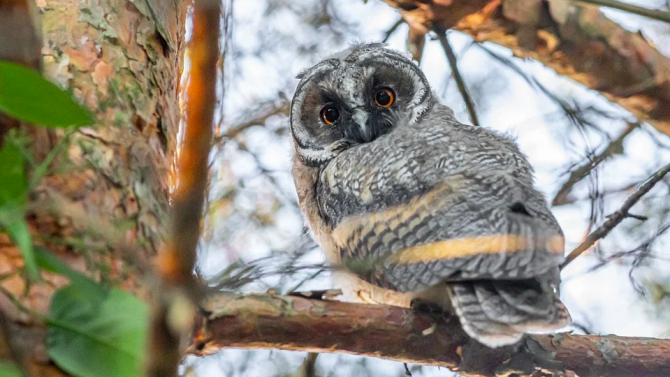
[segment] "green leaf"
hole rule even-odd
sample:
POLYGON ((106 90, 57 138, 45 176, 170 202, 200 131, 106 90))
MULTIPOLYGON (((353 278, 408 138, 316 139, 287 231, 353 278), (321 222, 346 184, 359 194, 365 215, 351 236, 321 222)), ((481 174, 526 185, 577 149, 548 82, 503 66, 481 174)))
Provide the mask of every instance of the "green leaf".
POLYGON ((93 119, 90 113, 73 100, 70 95, 62 90, 35 71, 15 63, 5 62, 0 62, 0 111, 20 120, 39 125, 50 127, 82 126, 93 123, 93 119))
POLYGON ((17 367, 10 363, 2 362, 0 360, 0 376, 5 377, 23 377, 23 375, 17 367))
POLYGON ((34 281, 39 280, 39 274, 33 248, 30 232, 24 218, 16 219, 8 224, 5 224, 4 228, 10 236, 15 244, 18 246, 23 256, 24 262, 29 278, 34 281))
POLYGON ((33 252, 31 236, 24 217, 24 207, 27 195, 28 183, 25 173, 24 158, 19 148, 14 143, 6 141, 0 150, 0 185, 0 229, 4 229, 8 233, 20 250, 23 256, 28 275, 33 280, 37 280, 39 276, 33 252))
POLYGON ((27 196, 28 182, 27 178, 25 174, 24 158, 21 151, 17 145, 7 140, 0 149, 0 181, 0 208, 10 202, 16 205, 23 205, 27 196))
POLYGON ((129 293, 116 289, 110 290, 106 298, 99 303, 92 303, 82 297, 79 287, 71 285, 56 292, 52 298, 50 309, 50 316, 46 321, 48 328, 47 346, 50 358, 61 368, 74 376, 83 377, 133 377, 142 375, 146 339, 149 323, 149 310, 146 304, 129 293))
POLYGON ((108 296, 109 290, 81 273, 72 269, 64 263, 56 256, 44 248, 37 245, 34 249, 37 265, 42 270, 66 276, 70 281, 71 285, 75 287, 79 291, 74 293, 78 293, 81 299, 87 302, 97 305, 101 304, 108 296))

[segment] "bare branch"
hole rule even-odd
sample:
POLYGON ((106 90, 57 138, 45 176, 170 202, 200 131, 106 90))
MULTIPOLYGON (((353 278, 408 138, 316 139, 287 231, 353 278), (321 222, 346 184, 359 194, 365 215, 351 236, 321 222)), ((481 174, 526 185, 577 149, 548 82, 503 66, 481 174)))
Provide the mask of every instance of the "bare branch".
POLYGON ((465 103, 472 122, 476 126, 480 126, 479 122, 473 102, 468 92, 464 81, 460 73, 456 56, 449 42, 445 32, 437 31, 438 38, 446 54, 450 67, 452 71, 452 75, 457 83, 458 89, 465 103))
POLYGON ((571 171, 570 175, 567 180, 559 190, 552 201, 552 206, 557 206, 565 204, 568 195, 574 186, 589 174, 592 170, 598 166, 604 161, 613 155, 621 152, 624 139, 634 130, 639 126, 639 123, 632 123, 634 124, 629 124, 622 134, 614 140, 610 142, 608 146, 600 153, 592 158, 585 164, 571 171))
POLYGON ((189 320, 175 321, 175 313, 180 313, 182 318, 189 318, 194 309, 193 302, 198 300, 200 288, 193 274, 200 231, 200 226, 207 184, 209 152, 211 148, 216 97, 217 61, 219 57, 219 39, 221 2, 217 0, 196 0, 194 4, 193 33, 189 46, 192 66, 186 92, 186 122, 183 141, 177 163, 176 187, 173 197, 171 237, 163 253, 159 255, 158 266, 161 282, 156 287, 153 307, 150 344, 150 357, 147 375, 151 377, 176 377, 181 354, 181 343, 184 332, 190 325, 189 320))
POLYGON ((401 18, 393 24, 392 27, 387 30, 383 39, 382 38, 382 43, 386 43, 391 36, 397 29, 400 26, 405 22, 403 18, 401 18))
POLYGON ((319 354, 315 353, 309 352, 306 358, 297 373, 292 376, 295 377, 316 377, 315 368, 316 362, 319 354))
POLYGON ((585 240, 567 256, 561 268, 565 267, 586 250, 595 244, 599 240, 603 238, 624 219, 630 216, 628 212, 637 202, 670 172, 670 163, 653 174, 645 183, 640 186, 638 190, 627 198, 621 208, 609 216, 608 220, 598 228, 587 236, 585 240))
POLYGON ((219 136, 214 140, 218 143, 225 139, 233 139, 248 128, 258 125, 263 125, 270 117, 278 115, 288 115, 290 107, 290 103, 287 101, 283 101, 278 104, 272 104, 266 107, 264 106, 255 113, 253 114, 247 114, 245 121, 233 126, 219 136))
POLYGON ((398 10, 408 24, 432 30, 437 28, 443 30, 451 28, 471 35, 476 42, 491 42, 509 48, 518 57, 535 59, 560 74, 569 77, 591 89, 600 91, 606 98, 631 112, 641 120, 648 121, 661 132, 670 134, 670 70, 670 58, 663 56, 639 33, 628 31, 603 15, 598 7, 582 7, 578 9, 569 2, 554 1, 455 0, 448 2, 413 0, 382 0, 398 10), (523 11, 513 12, 514 7, 522 7, 523 11))
POLYGON ((193 35, 190 44, 192 67, 186 94, 186 122, 183 141, 181 145, 177 166, 176 188, 173 195, 174 199, 171 240, 159 266, 163 277, 168 283, 185 285, 192 282, 194 265, 196 256, 195 250, 199 238, 200 224, 207 180, 209 151, 211 147, 212 137, 213 118, 216 101, 215 89, 216 81, 216 66, 219 55, 219 42, 220 2, 213 0, 196 0, 194 8, 193 35))
POLYGON ((299 297, 260 295, 241 296, 228 294, 212 297, 206 313, 199 318, 188 352, 198 355, 210 354, 224 348, 237 348, 252 349, 267 348, 316 352, 344 353, 384 358, 403 362, 446 367, 463 375, 493 376, 506 375, 529 376, 539 368, 554 370, 566 369, 577 373, 580 377, 595 376, 660 376, 670 374, 670 340, 569 334, 533 335, 517 346, 489 349, 472 340, 463 333, 456 318, 431 318, 405 308, 307 299, 299 297))
POLYGON ((408 36, 406 42, 406 46, 407 50, 411 53, 414 60, 420 63, 422 58, 425 44, 426 35, 425 31, 421 28, 421 29, 410 26, 408 32, 408 36))
POLYGON ((595 5, 612 8, 654 19, 670 23, 670 12, 645 8, 613 0, 577 0, 577 2, 595 5))
MULTIPOLYGON (((631 250, 613 253, 606 257, 602 261, 586 270, 585 273, 593 272, 599 270, 613 261, 621 259, 621 258, 633 256, 634 257, 633 264, 631 271, 635 269, 645 258, 658 258, 660 256, 652 255, 651 248, 655 241, 663 234, 670 229, 670 223, 666 223, 657 230, 654 235, 635 248, 631 250)), ((634 288, 638 285, 635 281, 632 281, 634 288)), ((629 277, 632 279, 633 275, 629 273, 629 277)))

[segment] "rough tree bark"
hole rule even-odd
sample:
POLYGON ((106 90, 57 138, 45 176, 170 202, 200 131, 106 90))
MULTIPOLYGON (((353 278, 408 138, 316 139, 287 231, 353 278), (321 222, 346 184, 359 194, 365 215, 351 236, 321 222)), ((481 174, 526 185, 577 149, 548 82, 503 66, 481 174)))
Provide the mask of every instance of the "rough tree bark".
MULTIPOLYGON (((38 57, 48 78, 73 92, 76 98, 95 113, 96 124, 76 130, 65 145, 66 152, 51 165, 52 173, 45 177, 30 198, 28 220, 35 241, 47 247, 76 269, 125 289, 144 294, 138 267, 145 264, 156 252, 162 243, 168 203, 170 158, 173 154, 179 118, 178 88, 183 54, 186 1, 142 0, 107 0, 89 1, 67 0, 0 0, 0 17, 15 20, 9 30, 0 26, 0 47, 17 42, 16 37, 31 29, 31 24, 17 10, 36 5, 34 22, 41 27, 44 42, 38 57), (132 256, 125 253, 132 247, 132 256)), ((44 342, 46 330, 41 323, 18 309, 7 295, 0 293, 0 313, 8 319, 11 343, 0 339, 0 359, 19 355, 33 376, 55 376, 64 374, 49 362, 44 342)), ((0 234, 0 286, 11 296, 30 309, 46 315, 52 293, 68 282, 65 278, 43 272, 44 283, 28 285, 20 272, 23 262, 19 252, 5 235, 0 234)), ((38 162, 64 138, 67 131, 22 126, 32 137, 31 148, 38 162)), ((11 59, 35 67, 31 60, 11 59)), ((18 125, 5 123, 5 129, 18 125)))
POLYGON ((598 7, 560 0, 382 0, 391 6, 397 8, 414 33, 452 29, 471 35, 478 42, 491 42, 511 49, 516 56, 535 59, 557 72, 601 93, 607 98, 625 108, 641 120, 649 122, 662 132, 670 135, 670 58, 663 56, 639 33, 630 32, 604 16, 598 7))
MULTIPOLYGON (((8 61, 36 69, 41 68, 41 54, 40 49, 42 45, 41 33, 36 24, 36 17, 35 10, 31 2, 26 0, 0 0, 0 60, 8 61)), ((2 145, 4 135, 11 128, 18 127, 20 123, 18 121, 0 113, 0 145, 2 145)))

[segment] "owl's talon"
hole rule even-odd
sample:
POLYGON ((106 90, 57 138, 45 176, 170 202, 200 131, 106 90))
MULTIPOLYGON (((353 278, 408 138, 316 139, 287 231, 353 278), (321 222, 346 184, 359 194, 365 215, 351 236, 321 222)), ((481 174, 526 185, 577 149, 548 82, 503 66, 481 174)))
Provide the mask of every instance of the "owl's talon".
POLYGON ((423 330, 422 333, 425 337, 431 334, 436 330, 438 322, 440 322, 443 317, 444 310, 441 306, 435 303, 419 299, 415 299, 410 302, 410 308, 414 311, 421 314, 425 315, 431 322, 431 326, 423 330))
POLYGON ((410 302, 410 308, 416 312, 428 315, 434 315, 438 314, 441 316, 444 312, 443 308, 439 305, 435 303, 419 299, 415 299, 410 302))
POLYGON ((437 323, 433 322, 431 327, 428 328, 423 330, 422 333, 423 336, 427 336, 431 334, 435 331, 437 327, 437 323))

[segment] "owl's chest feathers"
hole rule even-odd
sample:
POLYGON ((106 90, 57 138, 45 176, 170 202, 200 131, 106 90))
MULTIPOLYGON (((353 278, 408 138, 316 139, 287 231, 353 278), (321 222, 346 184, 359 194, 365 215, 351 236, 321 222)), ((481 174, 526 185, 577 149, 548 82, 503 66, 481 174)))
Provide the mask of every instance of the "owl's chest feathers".
MULTIPOLYGON (((343 291, 342 299, 349 302, 380 303, 405 307, 409 307, 412 299, 419 298, 442 305, 446 308, 449 304, 445 285, 440 285, 430 288, 424 291, 401 293, 376 286, 365 281, 349 271, 339 269, 332 272, 333 286, 343 291)), ((303 165, 296 156, 293 165, 293 174, 296 185, 301 210, 306 217, 312 231, 328 262, 332 265, 339 265, 341 261, 339 251, 332 237, 332 227, 325 220, 322 214, 317 201, 317 188, 319 184, 319 169, 303 165)))
POLYGON ((317 200, 317 185, 320 169, 315 167, 310 167, 303 164, 296 153, 293 158, 292 174, 294 179, 301 211, 306 218, 309 226, 317 242, 323 251, 328 262, 332 264, 340 264, 340 257, 331 235, 333 229, 327 224, 322 215, 317 200))

